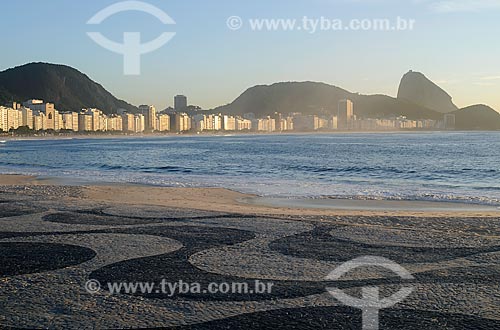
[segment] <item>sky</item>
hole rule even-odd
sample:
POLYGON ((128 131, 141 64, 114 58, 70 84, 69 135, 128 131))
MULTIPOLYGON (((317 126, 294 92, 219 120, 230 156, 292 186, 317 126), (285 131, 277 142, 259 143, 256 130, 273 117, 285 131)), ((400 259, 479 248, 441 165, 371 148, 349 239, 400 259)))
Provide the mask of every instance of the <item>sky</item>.
POLYGON ((170 16, 176 23, 167 25, 148 13, 137 11, 120 12, 107 18, 99 25, 88 25, 89 19, 106 7, 121 1, 111 0, 0 0, 2 11, 0 26, 2 45, 0 53, 0 70, 32 62, 46 62, 69 65, 85 73, 116 96, 133 104, 152 104, 161 109, 173 104, 173 95, 186 94, 190 103, 207 109, 231 102, 249 87, 283 81, 320 81, 364 94, 384 94, 396 97, 401 76, 409 70, 420 71, 448 92, 460 108, 481 102, 500 111, 500 43, 498 39, 500 28, 500 0, 194 0, 144 0, 170 16), (250 19, 296 19, 300 24, 305 16, 309 19, 326 19, 347 24, 354 19, 389 19, 394 23, 398 17, 416 21, 413 30, 391 31, 316 30, 260 31, 252 30, 250 19), (175 32, 175 36, 161 48, 140 56, 140 75, 124 75, 123 56, 101 47, 88 36, 86 32, 99 32, 108 39, 121 44, 124 32, 140 32, 142 42, 149 42, 165 32, 175 32), (228 17, 241 17, 242 27, 237 30, 228 27, 228 17))

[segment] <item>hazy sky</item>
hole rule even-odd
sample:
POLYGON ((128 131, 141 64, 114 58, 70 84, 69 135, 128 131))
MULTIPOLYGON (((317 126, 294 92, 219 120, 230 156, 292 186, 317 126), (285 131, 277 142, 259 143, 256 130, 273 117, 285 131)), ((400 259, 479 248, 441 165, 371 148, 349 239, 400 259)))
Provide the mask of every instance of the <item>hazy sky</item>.
POLYGON ((161 108, 171 105, 173 96, 180 93, 188 95, 190 104, 196 104, 208 108, 230 102, 247 88, 257 84, 268 84, 280 81, 321 81, 365 94, 380 93, 395 96, 401 76, 410 69, 423 72, 452 95, 456 104, 461 107, 477 103, 486 103, 500 111, 500 43, 497 35, 500 30, 500 0, 244 0, 146 0, 171 15, 177 25, 164 25, 156 18, 142 12, 124 12, 109 18, 97 27, 85 24, 93 15, 117 0, 2 0, 0 70, 34 61, 66 64, 81 70, 118 97, 135 104, 149 103, 161 108), (305 31, 251 31, 246 20, 256 18, 287 18, 301 20, 304 16, 315 18, 344 19, 386 18, 393 19, 400 17, 416 20, 415 29, 411 31, 319 31, 312 33, 305 31), (149 41, 166 31, 176 32, 176 36, 166 45, 153 53, 142 56, 142 74, 138 76, 123 76, 123 57, 101 48, 85 34, 90 31, 99 31, 109 39, 119 42, 123 41, 123 32, 141 31, 143 40, 149 41), (245 24, 241 30, 233 31, 226 26, 227 18, 233 15, 240 16, 245 24))

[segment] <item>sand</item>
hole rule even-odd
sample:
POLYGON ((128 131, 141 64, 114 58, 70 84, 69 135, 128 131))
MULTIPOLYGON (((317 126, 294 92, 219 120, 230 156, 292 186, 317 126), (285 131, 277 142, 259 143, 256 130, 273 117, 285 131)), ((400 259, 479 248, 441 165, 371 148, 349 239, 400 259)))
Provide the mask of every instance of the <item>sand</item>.
POLYGON ((0 175, 0 185, 19 185, 30 184, 35 183, 36 179, 35 177, 20 175, 0 175))
POLYGON ((298 201, 296 203, 284 202, 279 199, 264 199, 257 196, 236 192, 228 189, 216 188, 176 188, 131 184, 92 184, 17 175, 0 175, 0 185, 20 185, 24 186, 37 185, 65 185, 69 184, 79 186, 82 190, 81 199, 91 201, 130 205, 143 205, 162 206, 175 208, 245 214, 268 215, 284 215, 299 216, 303 215, 326 216, 344 215, 361 216, 404 216, 427 217, 496 217, 500 216, 500 210, 493 207, 480 207, 468 204, 450 203, 437 203, 402 201, 365 201, 339 200, 323 201, 323 203, 298 201))
POLYGON ((0 176, 0 324, 0 328, 100 329, 181 327, 181 329, 361 329, 361 314, 359 310, 345 306, 327 292, 327 287, 338 286, 347 292, 359 292, 360 287, 377 286, 385 296, 403 285, 411 285, 412 293, 398 305, 381 312, 382 329, 401 330, 417 329, 425 325, 430 329, 500 329, 500 289, 498 285, 500 252, 500 225, 497 212, 470 209, 470 205, 455 207, 438 204, 440 212, 432 211, 436 204, 412 202, 378 202, 327 201, 311 207, 311 201, 283 205, 274 201, 223 189, 166 188, 126 184, 89 184, 81 181, 19 176, 0 176), (209 283, 269 283, 274 289, 267 293, 176 293, 172 296, 156 291, 132 294, 108 292, 108 283, 158 283, 163 280, 172 283, 198 283, 205 289, 209 283), (393 274, 374 267, 363 267, 344 275, 340 281, 326 282, 325 277, 342 264, 361 256, 387 258, 408 270, 415 279, 410 281, 399 281, 393 274), (99 290, 89 290, 88 280, 100 283, 99 290))

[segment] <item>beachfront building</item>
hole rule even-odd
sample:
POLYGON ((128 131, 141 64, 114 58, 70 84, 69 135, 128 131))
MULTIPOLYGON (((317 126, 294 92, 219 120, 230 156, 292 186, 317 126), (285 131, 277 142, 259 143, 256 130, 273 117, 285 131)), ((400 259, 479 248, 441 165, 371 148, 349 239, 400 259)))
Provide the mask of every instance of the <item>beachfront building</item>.
POLYGON ((294 127, 293 120, 294 120, 293 116, 287 115, 289 116, 284 116, 280 113, 276 112, 272 118, 275 120, 275 131, 283 132, 284 131, 290 131, 294 129, 294 127))
POLYGON ((257 119, 255 121, 255 127, 253 122, 252 125, 257 131, 262 132, 272 132, 276 131, 276 123, 275 119, 269 116, 266 116, 268 117, 257 119))
POLYGON ((281 123, 280 125, 281 131, 290 131, 294 130, 293 119, 293 117, 289 116, 285 118, 283 118, 281 119, 281 123))
POLYGON ((352 129, 362 131, 370 131, 399 130, 431 129, 440 128, 438 121, 430 119, 412 120, 409 119, 405 116, 397 116, 399 117, 385 118, 380 119, 378 118, 367 118, 354 120, 352 124, 352 129))
POLYGON ((454 130, 456 127, 456 115, 454 114, 445 114, 444 117, 444 128, 447 130, 454 130))
POLYGON ((91 128, 89 131, 97 132, 98 131, 104 131, 106 127, 101 127, 102 123, 101 118, 103 115, 102 111, 98 109, 94 108, 90 108, 82 110, 86 115, 91 117, 91 128))
POLYGON ((192 128, 199 132, 208 131, 235 131, 252 130, 252 122, 251 120, 233 116, 232 115, 212 114, 205 115, 201 114, 198 114, 192 117, 192 128))
POLYGON ((379 125, 379 124, 378 120, 369 118, 367 119, 359 119, 353 122, 352 129, 354 130, 369 131, 380 130, 384 128, 379 125))
POLYGON ((175 114, 171 116, 171 128, 176 132, 185 132, 190 131, 192 126, 191 119, 186 113, 175 113, 175 114))
POLYGON ((290 130, 293 129, 297 131, 313 131, 329 129, 331 128, 331 120, 315 115, 297 115, 292 118, 288 120, 292 122, 289 124, 290 130))
POLYGON ((45 103, 45 108, 46 110, 44 112, 46 116, 46 121, 47 125, 46 130, 57 130, 58 126, 59 126, 57 121, 58 119, 58 113, 56 109, 55 111, 54 104, 49 103, 45 103))
POLYGON ((33 129, 33 112, 32 110, 28 108, 23 107, 20 109, 22 118, 21 122, 21 126, 28 127, 29 129, 33 129))
POLYGON ((0 106, 0 131, 7 132, 8 132, 8 117, 7 119, 8 112, 8 108, 0 106))
POLYGON ((318 116, 314 116, 314 130, 321 130, 328 129, 329 127, 329 120, 318 116))
POLYGON ((79 132, 91 132, 93 129, 93 119, 91 114, 90 114, 86 111, 82 111, 78 116, 78 128, 79 132))
POLYGON ((219 131, 223 129, 223 118, 221 114, 211 114, 207 115, 204 115, 204 130, 209 131, 219 131))
POLYGON ((430 119, 421 119, 423 120, 419 120, 420 124, 420 128, 425 129, 436 129, 438 126, 438 121, 430 119))
POLYGON ((30 109, 33 113, 37 112, 38 113, 44 113, 45 117, 45 122, 44 129, 47 130, 55 130, 53 131, 59 130, 62 125, 63 124, 59 122, 60 118, 58 111, 55 109, 55 105, 52 103, 47 103, 42 100, 32 99, 23 103, 23 107, 30 109))
POLYGON ((236 119, 234 116, 230 116, 227 115, 223 116, 223 130, 228 131, 236 131, 236 119))
POLYGON ((157 119, 156 110, 154 106, 150 105, 142 105, 138 107, 145 120, 145 130, 148 131, 152 131, 156 130, 157 126, 157 119))
POLYGON ((240 118, 242 117, 237 117, 236 120, 236 127, 237 131, 250 131, 252 128, 252 121, 248 119, 240 118))
POLYGON ((134 118, 134 132, 137 133, 141 133, 145 131, 145 116, 142 114, 136 114, 134 118))
POLYGON ((205 115, 199 114, 192 117, 192 128, 199 132, 208 131, 218 131, 222 130, 227 131, 235 131, 252 130, 252 120, 246 119, 240 117, 236 117, 229 115, 213 114, 205 115))
POLYGON ((354 121, 353 103, 351 100, 345 99, 339 101, 338 106, 337 125, 339 130, 347 130, 352 129, 353 119, 354 121))
POLYGON ((281 128, 282 120, 282 114, 276 111, 272 117, 275 121, 275 130, 278 131, 282 131, 282 126, 281 128))
POLYGON ((116 115, 112 115, 108 117, 106 117, 106 127, 107 131, 116 132, 123 131, 123 120, 122 116, 116 115))
POLYGON ((398 129, 416 129, 417 127, 417 121, 413 120, 409 120, 406 116, 399 116, 398 118, 397 116, 395 123, 395 127, 398 129))
POLYGON ((385 130, 392 130, 396 128, 396 123, 394 119, 376 119, 377 127, 378 129, 385 130))
POLYGON ((63 124, 63 118, 62 114, 58 113, 56 114, 55 127, 55 131, 59 131, 62 130, 63 124))
POLYGON ((336 116, 332 116, 330 119, 329 125, 330 129, 335 130, 339 129, 338 128, 338 117, 336 116))
POLYGON ((29 100, 22 104, 23 106, 28 108, 34 111, 41 112, 45 114, 45 122, 46 120, 45 130, 56 130, 57 125, 59 124, 55 122, 58 120, 58 112, 55 108, 55 105, 52 103, 46 103, 41 100, 29 100))
POLYGON ((123 131, 128 132, 134 132, 135 130, 135 118, 134 114, 128 113, 124 113, 122 116, 123 131))
POLYGON ((22 122, 22 115, 20 111, 15 109, 9 108, 7 108, 7 128, 6 132, 12 129, 17 129, 21 126, 19 122, 22 122))
POLYGON ((46 130, 47 125, 45 113, 41 112, 33 112, 33 128, 35 131, 46 130))
POLYGON ((66 112, 61 114, 62 116, 62 124, 61 129, 63 130, 78 131, 78 114, 76 114, 75 112, 76 116, 73 115, 75 113, 71 112, 66 112))
POLYGON ((167 114, 159 114, 157 120, 157 126, 156 130, 160 132, 166 132, 170 131, 170 116, 167 114))
POLYGON ((205 129, 205 115, 198 114, 192 117, 192 128, 196 130, 198 132, 203 132, 205 129))

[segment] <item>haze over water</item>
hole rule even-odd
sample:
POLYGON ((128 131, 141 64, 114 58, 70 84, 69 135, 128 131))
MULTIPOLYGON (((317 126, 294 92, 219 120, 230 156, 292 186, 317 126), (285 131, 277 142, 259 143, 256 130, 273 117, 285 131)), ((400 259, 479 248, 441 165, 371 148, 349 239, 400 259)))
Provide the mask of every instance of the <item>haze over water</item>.
POLYGON ((182 187, 222 187, 264 196, 283 197, 329 197, 363 199, 393 199, 447 201, 464 201, 482 204, 500 205, 500 163, 498 157, 500 146, 500 133, 459 133, 391 133, 369 134, 203 136, 174 136, 157 138, 36 140, 10 140, 0 144, 0 172, 38 175, 101 182, 127 182, 182 187))

